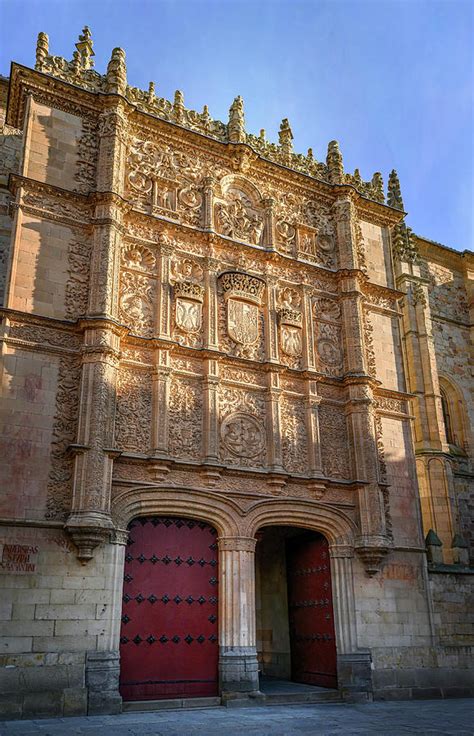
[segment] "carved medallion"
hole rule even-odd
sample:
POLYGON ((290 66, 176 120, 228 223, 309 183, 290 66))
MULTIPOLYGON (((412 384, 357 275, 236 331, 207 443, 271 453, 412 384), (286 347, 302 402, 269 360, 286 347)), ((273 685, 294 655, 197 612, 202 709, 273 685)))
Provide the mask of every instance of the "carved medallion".
POLYGON ((252 458, 260 454, 264 448, 265 439, 263 429, 255 417, 248 414, 238 412, 228 416, 223 422, 221 426, 221 438, 226 449, 234 455, 243 457, 252 458))
POLYGON ((317 345, 318 352, 321 362, 329 366, 339 366, 342 361, 342 355, 339 346, 331 340, 327 338, 322 338, 318 340, 317 345))
POLYGON ((227 329, 230 337, 236 342, 243 345, 254 345, 258 339, 259 333, 259 309, 257 305, 235 299, 229 298, 227 304, 227 329))

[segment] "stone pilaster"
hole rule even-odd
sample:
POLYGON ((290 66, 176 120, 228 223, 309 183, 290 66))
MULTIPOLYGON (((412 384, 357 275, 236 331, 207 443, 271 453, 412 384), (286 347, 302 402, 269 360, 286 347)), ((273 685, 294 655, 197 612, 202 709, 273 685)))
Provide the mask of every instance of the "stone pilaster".
POLYGON ((171 290, 170 275, 172 248, 165 234, 162 238, 162 243, 160 249, 160 256, 158 293, 157 308, 158 313, 156 322, 158 331, 158 338, 166 340, 170 340, 171 336, 171 290))
POLYGON ((113 446, 115 405, 116 399, 116 382, 119 352, 119 332, 110 328, 108 322, 100 323, 86 323, 82 359, 81 395, 77 440, 71 448, 75 455, 72 508, 66 526, 78 548, 78 558, 85 562, 91 559, 95 547, 107 538, 112 527, 110 515, 110 493, 114 452, 113 446))
POLYGON ((359 276, 353 272, 341 272, 340 287, 344 349, 344 373, 351 375, 367 375, 368 371, 363 325, 363 295, 360 288, 359 276))
POLYGON ((211 177, 206 177, 203 182, 203 226, 205 230, 212 231, 214 230, 214 192, 215 180, 211 177))
POLYGON ((277 286, 278 282, 276 278, 272 276, 267 276, 267 303, 265 311, 265 336, 266 358, 268 362, 278 363, 279 359, 278 321, 277 300, 277 286))
POLYGON ((204 425, 203 429, 204 459, 205 463, 216 463, 219 458, 219 420, 218 415, 219 363, 217 360, 209 359, 205 361, 205 375, 203 384, 204 394, 204 425))
POLYGON ((303 365, 306 370, 315 370, 316 366, 314 343, 314 330, 312 304, 313 290, 308 286, 303 286, 303 293, 302 313, 303 325, 303 365))
POLYGON ((319 410, 320 398, 317 394, 317 385, 316 381, 310 380, 306 384, 307 393, 306 400, 306 425, 308 448, 308 462, 310 474, 314 477, 319 477, 323 475, 320 437, 319 418, 319 410))
POLYGON ((207 349, 214 350, 218 350, 219 346, 218 329, 218 288, 217 281, 219 266, 219 260, 212 258, 208 258, 206 263, 205 282, 205 303, 204 326, 204 344, 207 349))
POLYGON ((279 373, 275 370, 269 370, 267 375, 268 385, 266 399, 266 425, 268 468, 274 472, 282 472, 283 470, 281 431, 280 399, 281 397, 280 378, 279 373))
POLYGON ((166 455, 168 452, 168 440, 169 436, 168 417, 168 412, 171 372, 169 351, 161 348, 156 348, 154 353, 155 363, 152 379, 152 455, 166 455))
POLYGON ((357 635, 352 563, 354 551, 352 546, 344 543, 330 544, 331 572, 335 625, 338 654, 345 654, 357 651, 357 635))
POLYGON ((224 697, 240 694, 247 695, 259 691, 258 666, 256 648, 255 579, 255 551, 256 539, 244 537, 218 537, 220 581, 219 590, 219 613, 220 623, 219 644, 220 648, 219 665, 220 688, 224 697))
POLYGON ((363 560, 367 573, 373 576, 380 568, 380 564, 388 549, 389 543, 386 533, 386 516, 382 490, 379 484, 379 471, 372 389, 366 380, 349 384, 349 402, 346 410, 347 412, 349 436, 353 444, 354 472, 356 480, 360 482, 358 498, 359 502, 359 518, 361 534, 356 541, 356 550, 363 560))
POLYGON ((274 210, 275 200, 272 198, 268 198, 263 201, 264 211, 265 246, 268 251, 275 251, 275 225, 274 210))
POLYGON ((334 203, 333 207, 334 217, 336 224, 336 233, 339 262, 339 268, 350 270, 359 268, 357 253, 356 220, 357 216, 354 198, 357 196, 351 188, 341 189, 340 194, 334 203))

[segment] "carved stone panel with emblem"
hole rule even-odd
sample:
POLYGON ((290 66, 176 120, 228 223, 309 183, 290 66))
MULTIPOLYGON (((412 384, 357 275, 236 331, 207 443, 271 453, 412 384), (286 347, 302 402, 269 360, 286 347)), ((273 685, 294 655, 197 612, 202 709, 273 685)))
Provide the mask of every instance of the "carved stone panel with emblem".
POLYGON ((169 451, 171 456, 184 460, 189 459, 197 460, 201 459, 202 449, 203 388, 199 379, 180 376, 173 374, 171 380, 169 402, 169 451))
POLYGON ((243 467, 264 467, 266 460, 265 407, 265 400, 263 392, 253 391, 227 386, 221 386, 219 394, 220 440, 220 459, 226 463, 243 467))
POLYGON ((115 429, 115 443, 118 448, 127 451, 147 454, 150 448, 151 440, 151 406, 152 402, 151 391, 151 375, 149 371, 120 367, 117 384, 117 399, 115 429))

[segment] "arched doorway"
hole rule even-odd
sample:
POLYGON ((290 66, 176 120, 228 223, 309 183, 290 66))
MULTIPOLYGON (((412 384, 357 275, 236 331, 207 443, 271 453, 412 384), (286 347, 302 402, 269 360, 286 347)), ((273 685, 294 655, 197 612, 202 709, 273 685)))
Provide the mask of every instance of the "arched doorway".
POLYGON ((207 523, 186 518, 152 516, 135 519, 129 524, 129 538, 125 555, 123 598, 120 644, 120 692, 124 700, 149 700, 171 698, 212 696, 217 694, 218 682, 218 572, 216 530, 207 523))
POLYGON ((283 526, 261 528, 257 535, 258 539, 256 550, 256 594, 257 650, 263 690, 266 683, 278 681, 298 683, 328 688, 337 688, 337 661, 329 550, 326 538, 320 533, 299 528, 283 526))

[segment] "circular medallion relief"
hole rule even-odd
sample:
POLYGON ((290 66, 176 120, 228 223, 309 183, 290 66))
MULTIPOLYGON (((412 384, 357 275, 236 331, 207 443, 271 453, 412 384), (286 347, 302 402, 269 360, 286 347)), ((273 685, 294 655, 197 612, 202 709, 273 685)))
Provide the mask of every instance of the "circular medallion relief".
POLYGON ((327 338, 320 338, 317 343, 318 354, 322 362, 330 366, 337 366, 341 364, 342 360, 342 355, 339 346, 327 338))
POLYGON ((242 457, 253 458, 260 454, 264 448, 265 443, 263 429, 258 420, 249 414, 241 413, 234 413, 225 418, 221 426, 221 438, 224 446, 234 455, 242 457))

